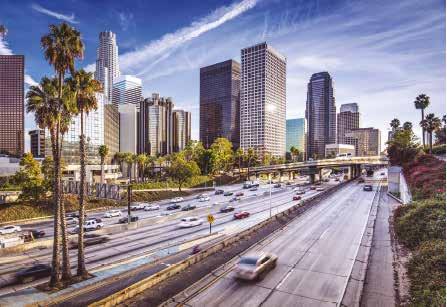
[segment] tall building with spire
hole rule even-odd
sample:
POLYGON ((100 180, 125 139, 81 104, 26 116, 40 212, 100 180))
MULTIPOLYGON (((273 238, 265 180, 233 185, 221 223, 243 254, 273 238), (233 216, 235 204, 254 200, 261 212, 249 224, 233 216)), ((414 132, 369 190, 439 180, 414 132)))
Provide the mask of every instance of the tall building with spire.
POLYGON ((312 75, 308 85, 306 108, 307 132, 307 156, 310 158, 325 158, 325 144, 336 144, 336 110, 333 85, 333 80, 328 72, 320 72, 312 75))
POLYGON ((112 95, 114 80, 120 76, 119 64, 118 57, 118 47, 116 41, 116 34, 110 31, 106 31, 99 34, 99 46, 97 49, 97 55, 95 77, 96 80, 100 81, 103 86, 106 101, 111 102, 112 100, 112 95))

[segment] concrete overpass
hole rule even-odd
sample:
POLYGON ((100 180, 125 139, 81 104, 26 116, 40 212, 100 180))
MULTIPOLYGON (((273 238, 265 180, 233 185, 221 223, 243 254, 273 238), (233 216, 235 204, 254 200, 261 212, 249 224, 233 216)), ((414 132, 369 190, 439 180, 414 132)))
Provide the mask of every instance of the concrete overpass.
POLYGON ((278 173, 281 177, 285 174, 289 174, 289 178, 292 178, 296 172, 310 176, 310 180, 313 184, 317 173, 321 179, 321 170, 325 168, 332 168, 337 167, 344 168, 348 168, 348 175, 350 178, 360 176, 362 167, 368 166, 373 167, 385 166, 388 165, 388 158, 385 156, 367 156, 363 157, 358 157, 325 159, 312 161, 298 162, 265 166, 254 167, 250 168, 250 173, 258 178, 260 174, 273 174, 278 173))

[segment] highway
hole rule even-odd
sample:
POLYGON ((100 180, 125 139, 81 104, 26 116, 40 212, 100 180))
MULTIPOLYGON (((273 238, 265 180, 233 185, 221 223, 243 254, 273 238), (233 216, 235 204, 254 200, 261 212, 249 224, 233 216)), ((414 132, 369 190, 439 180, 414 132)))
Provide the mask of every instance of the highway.
POLYGON ((341 302, 368 219, 369 213, 374 200, 375 191, 371 192, 363 191, 363 186, 354 182, 349 184, 315 206, 293 221, 282 231, 264 243, 249 250, 243 255, 257 255, 262 252, 271 252, 278 256, 277 267, 257 281, 249 282, 236 279, 234 273, 234 261, 226 264, 225 273, 213 282, 208 284, 200 285, 200 281, 194 287, 201 290, 189 296, 185 302, 185 306, 336 306, 341 302))
MULTIPOLYGON (((228 201, 230 197, 225 197, 221 195, 212 195, 208 193, 211 197, 211 201, 202 203, 192 197, 181 203, 182 206, 189 203, 198 204, 198 209, 187 212, 177 211, 170 216, 160 219, 160 223, 156 223, 160 212, 133 211, 133 214, 142 215, 146 218, 153 217, 155 222, 135 229, 109 235, 111 240, 105 243, 86 247, 86 262, 88 270, 114 262, 138 256, 164 248, 168 245, 181 244, 196 237, 205 235, 209 233, 209 227, 205 216, 212 212, 216 218, 213 228, 213 232, 218 232, 226 235, 243 230, 269 217, 270 213, 270 204, 268 194, 269 188, 266 184, 256 191, 243 190, 245 194, 242 200, 232 203, 237 210, 245 210, 251 213, 249 218, 242 220, 234 220, 233 212, 225 213, 218 213, 221 205, 211 205, 216 202, 222 203, 224 199, 228 201), (198 216, 206 221, 200 226, 184 229, 178 227, 180 216, 198 216), (195 211, 202 212, 195 215, 195 211)), ((50 263, 52 253, 51 248, 30 250, 20 254, 1 257, 0 262, 0 296, 40 283, 45 280, 40 280, 24 285, 17 285, 15 278, 16 271, 37 262, 44 263, 50 263)), ((298 202, 292 200, 293 188, 284 186, 279 189, 272 189, 272 214, 287 209, 298 202)), ((70 250, 72 264, 76 264, 77 250, 70 250)), ((308 191, 303 198, 314 196, 317 191, 308 191)), ((332 185, 337 183, 331 180, 327 185, 332 185)), ((119 218, 108 219, 111 223, 119 218)), ((161 210, 169 203, 165 201, 161 210)), ((238 185, 237 191, 241 191, 241 185, 238 185)))

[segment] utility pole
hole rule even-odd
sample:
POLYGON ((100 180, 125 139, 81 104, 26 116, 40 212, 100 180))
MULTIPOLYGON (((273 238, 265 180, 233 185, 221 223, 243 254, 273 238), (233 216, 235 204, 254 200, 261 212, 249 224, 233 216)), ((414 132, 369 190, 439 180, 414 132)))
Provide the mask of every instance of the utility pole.
POLYGON ((127 199, 128 213, 128 224, 132 223, 131 222, 131 200, 132 188, 130 184, 129 184, 127 188, 127 197, 128 195, 127 199))
POLYGON ((272 189, 271 174, 269 174, 269 195, 270 211, 270 219, 272 215, 272 189))

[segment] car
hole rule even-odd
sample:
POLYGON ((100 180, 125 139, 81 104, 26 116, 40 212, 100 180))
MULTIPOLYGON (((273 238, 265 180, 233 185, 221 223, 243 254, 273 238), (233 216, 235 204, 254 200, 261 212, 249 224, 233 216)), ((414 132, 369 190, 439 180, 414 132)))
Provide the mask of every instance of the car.
MULTIPOLYGON (((128 223, 128 216, 127 216, 120 218, 118 221, 118 223, 123 224, 128 223)), ((137 216, 131 216, 131 222, 135 222, 139 220, 139 217, 137 216)))
POLYGON ((317 189, 316 187, 316 191, 321 191, 319 192, 326 190, 322 187, 318 187, 317 189))
POLYGON ((71 217, 66 217, 66 223, 70 225, 71 224, 77 224, 79 223, 79 219, 77 217, 73 217, 69 216, 71 217))
POLYGON ((364 185, 363 190, 364 191, 372 191, 373 189, 372 185, 364 185))
POLYGON ((327 178, 323 179, 323 182, 329 182, 329 180, 330 179, 327 178))
POLYGON ((193 255, 198 253, 202 251, 201 247, 199 246, 201 245, 195 245, 191 251, 190 255, 193 255))
POLYGON ((21 227, 19 226, 11 225, 7 225, 9 226, 5 226, 1 228, 0 229, 0 235, 16 233, 17 232, 21 232, 21 227))
POLYGON ((280 183, 276 183, 273 187, 276 188, 281 188, 281 184, 280 183))
POLYGON ((184 206, 180 209, 183 211, 188 211, 196 209, 196 205, 192 204, 188 204, 184 206))
POLYGON ((196 199, 199 199, 203 197, 207 197, 208 195, 205 193, 203 193, 198 195, 197 194, 196 199))
POLYGON ((50 266, 46 264, 38 263, 36 264, 35 264, 30 267, 19 270, 16 274, 16 276, 17 280, 21 283, 27 283, 37 279, 47 277, 51 275, 52 270, 50 266))
POLYGON ((244 196, 244 193, 242 192, 238 192, 234 195, 237 196, 244 196))
POLYGON ((335 178, 335 181, 338 182, 340 181, 340 178, 336 177, 338 178, 335 178))
POLYGON ((45 236, 45 231, 41 230, 33 229, 31 230, 30 231, 30 232, 33 236, 35 238, 40 238, 45 236))
POLYGON ((169 205, 167 208, 167 210, 174 210, 179 209, 182 207, 178 204, 171 204, 173 205, 169 205))
POLYGON ((234 211, 234 207, 230 205, 225 205, 227 206, 223 206, 219 211, 222 213, 226 213, 229 212, 234 211))
POLYGON ((132 203, 130 207, 130 210, 133 211, 144 210, 145 206, 145 204, 143 203, 132 203))
POLYGON ((322 184, 321 183, 320 181, 317 182, 315 182, 315 186, 316 184, 317 186, 322 184))
POLYGON ((301 196, 299 195, 294 195, 293 197, 293 201, 296 201, 301 200, 301 196))
POLYGON ((226 192, 225 191, 223 195, 225 196, 229 196, 233 195, 233 192, 229 191, 226 192))
POLYGON ((302 195, 306 193, 307 192, 303 189, 298 190, 296 191, 296 195, 302 195))
POLYGON ((251 191, 257 191, 258 189, 258 187, 252 187, 248 190, 251 191))
MULTIPOLYGON (((84 244, 85 246, 89 246, 104 243, 110 241, 110 237, 106 235, 92 234, 84 234, 84 244)), ((72 249, 78 248, 78 240, 76 239, 70 241, 70 248, 74 248, 72 249)))
MULTIPOLYGON (((92 231, 97 230, 104 227, 104 225, 100 219, 92 219, 86 221, 83 226, 84 231, 92 231)), ((78 225, 73 229, 72 233, 78 233, 79 231, 79 225, 78 225)))
POLYGON ((184 217, 186 218, 182 218, 179 224, 179 227, 182 228, 186 228, 198 226, 202 224, 203 222, 203 220, 197 217, 184 217))
POLYGON ((202 196, 204 197, 199 198, 199 202, 205 202, 210 200, 210 197, 205 195, 206 196, 202 196))
POLYGON ((184 200, 183 197, 176 197, 172 199, 171 202, 172 203, 178 203, 183 201, 184 200))
POLYGON ((238 212, 234 213, 233 217, 236 219, 243 219, 249 217, 250 213, 246 211, 240 211, 242 212, 238 212))
POLYGON ((240 279, 249 280, 254 280, 259 278, 263 274, 275 268, 278 256, 270 253, 261 253, 257 255, 250 255, 241 257, 239 261, 234 270, 236 278, 240 279))
POLYGON ((155 211, 160 209, 160 206, 158 205, 146 205, 144 208, 145 211, 155 211))
POLYGON ((215 191, 215 195, 219 195, 224 194, 224 190, 218 189, 216 190, 215 191))
POLYGON ((290 186, 292 183, 288 181, 285 183, 286 186, 290 186))
POLYGON ((310 189, 311 190, 316 190, 316 187, 315 186, 311 186, 310 189))
POLYGON ((105 218, 110 218, 120 216, 122 216, 122 212, 119 210, 112 210, 105 212, 104 217, 105 218))
POLYGON ((380 174, 381 176, 385 176, 385 172, 381 172, 380 174))
POLYGON ((358 181, 358 183, 364 183, 365 182, 364 178, 361 177, 358 181))
POLYGON ((230 202, 233 202, 241 200, 241 197, 240 196, 236 196, 232 198, 231 197, 230 202))

